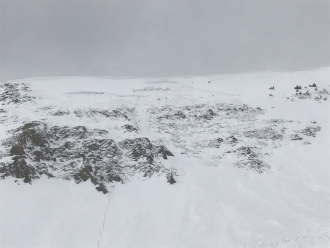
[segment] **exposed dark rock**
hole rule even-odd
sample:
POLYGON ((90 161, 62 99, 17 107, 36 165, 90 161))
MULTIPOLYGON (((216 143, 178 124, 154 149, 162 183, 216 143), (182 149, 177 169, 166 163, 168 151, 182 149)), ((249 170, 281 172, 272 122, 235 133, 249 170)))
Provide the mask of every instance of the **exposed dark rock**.
POLYGON ((93 178, 94 179, 92 175, 91 176, 92 171, 92 167, 87 165, 88 166, 86 166, 82 168, 73 176, 76 182, 78 182, 78 183, 82 181, 84 182, 88 180, 89 179, 93 180, 94 182, 93 178))
POLYGON ((67 110, 63 111, 65 110, 58 110, 56 111, 51 113, 52 115, 57 116, 69 115, 70 113, 71 112, 67 110))
POLYGON ((131 115, 135 115, 134 114, 135 109, 131 109, 123 107, 124 108, 113 109, 115 110, 101 109, 86 109, 88 110, 82 109, 78 109, 74 110, 74 114, 78 117, 80 118, 85 117, 102 117, 111 118, 115 119, 122 118, 126 120, 131 120, 131 115))
POLYGON ((257 156, 258 155, 254 152, 252 147, 248 147, 243 146, 239 147, 236 151, 237 155, 240 156, 247 157, 249 159, 255 159, 257 156))
POLYGON ((41 162, 39 161, 43 160, 42 152, 37 150, 33 152, 34 157, 33 161, 37 162, 41 162))
POLYGON ((104 136, 109 133, 108 132, 107 130, 98 129, 94 129, 90 132, 94 135, 100 136, 104 136))
POLYGON ((131 125, 127 124, 125 124, 124 127, 126 131, 131 132, 138 132, 138 129, 135 127, 131 125))
POLYGON ((144 177, 149 177, 149 178, 153 175, 160 172, 162 169, 162 165, 158 163, 142 162, 138 162, 138 163, 135 168, 136 171, 143 174, 144 177))
POLYGON ((82 110, 74 110, 74 113, 77 117, 81 117, 79 118, 83 117, 83 113, 82 110))
POLYGON ((25 152, 23 146, 18 145, 14 145, 14 147, 13 145, 10 151, 10 155, 13 156, 13 155, 17 155, 21 156, 25 154, 25 152))
POLYGON ((119 145, 122 148, 128 150, 131 157, 136 161, 140 159, 141 158, 145 158, 148 163, 153 163, 154 157, 152 150, 153 146, 148 138, 137 138, 135 139, 127 139, 120 142, 119 145))
POLYGON ((232 145, 236 145, 238 142, 237 138, 235 136, 231 136, 227 138, 226 137, 227 142, 232 145))
POLYGON ((173 156, 172 152, 168 150, 165 146, 160 145, 155 147, 148 138, 137 138, 133 139, 126 139, 120 142, 119 141, 119 146, 127 152, 128 156, 138 163, 134 166, 134 170, 143 174, 144 177, 150 177, 154 174, 160 172, 162 168, 162 164, 155 162, 155 158, 160 156, 164 159, 167 159, 168 156, 173 156))
POLYGON ((167 176, 167 181, 169 184, 173 184, 176 183, 176 179, 175 181, 173 173, 169 173, 167 176))
POLYGON ((165 146, 159 145, 153 145, 148 138, 143 138, 127 139, 119 142, 120 147, 118 147, 115 141, 107 137, 108 131, 99 129, 89 130, 83 126, 70 127, 66 126, 62 127, 56 126, 50 127, 42 122, 35 121, 26 124, 16 129, 7 132, 13 135, 2 143, 7 148, 8 156, 15 156, 11 163, 0 163, 0 178, 11 176, 19 178, 24 178, 24 182, 31 183, 32 180, 38 178, 42 175, 49 177, 53 177, 57 174, 62 178, 68 180, 73 180, 77 183, 84 182, 89 180, 98 187, 95 188, 104 193, 108 192, 104 183, 115 182, 123 182, 125 175, 124 169, 125 167, 123 157, 126 153, 129 159, 134 163, 128 162, 134 171, 142 173, 145 177, 149 177, 156 173, 160 172, 163 167, 161 163, 157 162, 156 158, 161 157, 166 160, 168 156, 174 156, 165 146), (31 165, 27 164, 26 161, 31 161, 31 165), (55 173, 59 170, 61 173, 55 173), (122 148, 125 152, 123 155, 122 148))
POLYGON ((240 168, 244 168, 253 170, 259 173, 263 173, 265 170, 270 169, 270 166, 261 160, 257 159, 248 159, 246 160, 242 160, 235 163, 235 167, 236 166, 240 168))
POLYGON ((205 112, 207 113, 202 114, 200 117, 207 120, 211 120, 215 115, 216 117, 216 113, 211 109, 209 109, 205 112))
POLYGON ((313 127, 309 126, 304 129, 299 132, 302 133, 304 135, 309 136, 316 137, 316 132, 317 132, 321 131, 321 127, 317 126, 318 127, 313 127))
POLYGON ((66 171, 65 179, 74 179, 76 182, 85 181, 89 178, 95 184, 100 184, 101 182, 122 181, 120 164, 121 152, 113 140, 105 138, 95 138, 91 136, 97 134, 99 137, 108 133, 104 130, 87 130, 85 126, 70 127, 60 127, 56 126, 49 128, 45 123, 39 122, 30 122, 19 128, 9 131, 13 136, 4 142, 5 147, 10 145, 9 155, 16 155, 14 162, 10 164, 1 164, 0 168, 2 169, 1 177, 12 176, 20 178, 24 175, 25 181, 30 183, 32 179, 40 177, 37 175, 46 175, 53 178, 52 170, 56 170, 60 169, 66 171), (25 158, 35 163, 35 167, 26 164, 25 158), (77 171, 81 163, 85 163, 83 167, 77 171))
POLYGON ((178 176, 177 171, 174 167, 169 167, 171 168, 167 168, 163 170, 166 176, 167 181, 169 184, 173 184, 177 182, 176 181, 174 177, 174 176, 178 176))
POLYGON ((25 183, 31 183, 32 179, 34 179, 39 178, 34 167, 26 163, 25 159, 20 157, 21 156, 16 156, 12 158, 12 161, 6 164, 0 164, 0 176, 2 179, 6 177, 11 176, 17 178, 23 178, 25 183))
POLYGON ((220 148, 221 144, 225 141, 221 138, 215 138, 217 139, 210 140, 209 145, 211 147, 216 148, 220 148))
POLYGON ((183 111, 170 111, 170 112, 165 114, 158 117, 156 118, 161 119, 166 119, 170 120, 185 119, 186 117, 186 116, 183 111))
POLYGON ((165 146, 161 145, 160 146, 156 146, 155 148, 156 154, 158 154, 162 156, 164 158, 162 159, 167 159, 168 156, 174 156, 170 150, 168 150, 165 146))
POLYGON ((33 102, 36 98, 32 96, 31 96, 27 93, 30 91, 28 86, 26 84, 22 83, 7 83, 3 84, 0 84, 0 89, 3 89, 3 91, 0 95, 0 101, 5 103, 8 104, 22 104, 28 102, 33 102))
POLYGON ((277 131, 270 127, 263 127, 265 128, 251 130, 245 131, 244 134, 247 138, 266 139, 271 140, 279 140, 283 139, 283 135, 277 132, 277 131))
POLYGON ((290 136, 290 140, 294 141, 295 140, 302 140, 303 138, 297 134, 294 134, 290 136))
POLYGON ((186 117, 186 116, 183 111, 176 111, 173 116, 174 116, 179 119, 185 119, 186 117))
POLYGON ((120 142, 119 145, 122 149, 124 149, 128 150, 129 155, 136 161, 142 158, 146 160, 149 164, 154 162, 154 157, 158 156, 159 155, 163 157, 165 159, 167 159, 167 156, 174 156, 171 151, 169 151, 166 147, 162 145, 156 146, 153 145, 148 138, 137 138, 133 139, 127 139, 120 142))
POLYGON ((101 183, 102 184, 99 184, 96 188, 97 190, 104 193, 104 194, 108 193, 108 191, 105 185, 101 183))

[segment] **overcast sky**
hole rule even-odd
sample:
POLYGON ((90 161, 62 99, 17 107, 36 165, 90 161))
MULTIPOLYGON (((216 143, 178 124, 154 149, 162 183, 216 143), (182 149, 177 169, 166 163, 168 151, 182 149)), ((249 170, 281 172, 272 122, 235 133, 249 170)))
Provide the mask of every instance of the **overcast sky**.
POLYGON ((330 1, 312 0, 232 0, 228 1, 214 0, 143 0, 137 1, 125 0, 0 0, 0 81, 18 78, 45 76, 167 76, 203 75, 271 70, 300 70, 330 65, 330 1))

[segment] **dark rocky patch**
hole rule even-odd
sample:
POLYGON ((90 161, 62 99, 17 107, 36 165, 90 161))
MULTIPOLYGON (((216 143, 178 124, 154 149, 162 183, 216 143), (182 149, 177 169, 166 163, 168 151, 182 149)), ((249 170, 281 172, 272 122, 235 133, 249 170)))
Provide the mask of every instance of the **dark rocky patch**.
POLYGON ((25 183, 31 183, 32 179, 36 179, 39 178, 38 174, 33 166, 27 164, 24 158, 23 158, 19 156, 14 156, 10 162, 6 163, 0 163, 0 178, 3 179, 9 176, 11 176, 17 178, 22 178, 25 183))
POLYGON ((246 160, 242 160, 235 163, 235 167, 236 166, 240 168, 244 168, 248 169, 253 170, 259 173, 259 174, 262 173, 268 169, 270 169, 270 166, 261 160, 259 159, 248 159, 246 160))
POLYGON ((207 109, 205 112, 198 116, 196 115, 197 118, 206 119, 204 120, 209 120, 213 119, 216 115, 216 113, 211 109, 207 109))
POLYGON ((167 181, 169 184, 173 184, 177 182, 176 181, 174 178, 174 175, 171 171, 168 175, 167 173, 167 181))
POLYGON ((160 172, 162 168, 161 164, 156 162, 154 159, 161 156, 163 159, 167 159, 168 156, 174 156, 171 151, 170 151, 164 146, 160 145, 156 146, 152 144, 148 138, 142 137, 143 138, 126 139, 120 142, 119 141, 119 146, 124 149, 130 158, 137 162, 137 163, 133 169, 141 173, 146 177, 150 177, 154 174, 160 172))
POLYGON ((170 156, 174 156, 173 153, 164 146, 162 145, 154 147, 154 149, 157 155, 160 155, 163 159, 167 159, 169 155, 170 156))
POLYGON ((55 116, 59 116, 68 115, 70 114, 70 111, 66 110, 58 110, 56 111, 51 113, 51 115, 55 116))
POLYGON ((129 132, 136 132, 137 133, 138 132, 138 128, 128 124, 125 124, 124 127, 125 130, 129 132))
POLYGON ((179 111, 181 110, 177 111, 171 111, 167 113, 157 117, 157 119, 161 120, 163 119, 172 120, 185 119, 186 117, 186 116, 183 111, 179 111))
POLYGON ((303 138, 297 134, 292 134, 290 137, 290 139, 291 141, 302 140, 303 138))
POLYGON ((89 179, 96 185, 103 183, 115 181, 122 181, 122 169, 120 164, 122 153, 113 140, 105 137, 101 138, 95 138, 92 134, 104 135, 108 132, 104 130, 87 130, 85 126, 67 127, 62 127, 54 126, 49 128, 45 123, 39 122, 30 122, 19 128, 9 131, 13 135, 3 143, 7 147, 9 147, 8 156, 15 156, 14 162, 0 165, 2 178, 9 176, 20 178, 24 177, 26 182, 30 183, 32 179, 39 178, 42 174, 52 178, 55 171, 61 171, 65 172, 65 179, 74 179, 77 183, 89 179), (27 164, 25 159, 29 159, 32 164, 27 164), (82 169, 79 169, 82 163, 83 165, 82 169))
POLYGON ((321 131, 321 127, 317 126, 318 127, 313 127, 309 126, 304 129, 299 132, 302 133, 304 135, 309 136, 316 137, 316 133, 320 131, 321 131))
POLYGON ((233 136, 231 136, 227 138, 226 139, 227 142, 233 146, 235 146, 238 142, 237 138, 236 137, 232 135, 233 136))
POLYGON ((127 149, 130 156, 133 160, 137 161, 140 159, 144 159, 149 163, 153 163, 154 158, 154 154, 152 152, 153 146, 148 138, 137 138, 133 139, 126 139, 120 142, 119 141, 119 146, 123 149, 127 149))
POLYGON ((135 109, 131 109, 124 107, 123 108, 113 109, 115 110, 99 109, 86 109, 88 110, 82 109, 78 109, 74 110, 74 114, 75 116, 80 118, 85 117, 104 117, 113 119, 117 119, 121 118, 125 120, 131 120, 134 113, 135 109))
POLYGON ((210 147, 215 148, 220 148, 221 144, 225 141, 221 138, 215 138, 217 139, 210 140, 209 145, 210 147))
POLYGON ((0 84, 0 88, 3 91, 0 95, 0 102, 3 102, 7 104, 22 104, 28 102, 33 102, 36 98, 32 96, 31 97, 28 93, 30 90, 27 84, 21 83, 3 83, 5 84, 0 84))
POLYGON ((238 156, 243 157, 245 157, 249 159, 253 159, 257 158, 257 154, 252 150, 255 148, 242 146, 238 148, 235 152, 236 152, 238 156))
POLYGON ((140 172, 146 177, 150 177, 154 174, 162 171, 163 165, 156 159, 161 157, 164 159, 174 155, 165 146, 159 145, 153 145, 148 138, 143 138, 127 139, 119 142, 119 147, 113 139, 107 137, 108 131, 99 129, 89 130, 83 126, 67 127, 54 126, 50 127, 45 123, 37 121, 33 121, 25 124, 18 128, 8 131, 12 136, 3 142, 8 153, 1 154, 1 158, 8 157, 7 162, 0 163, 0 178, 4 178, 10 176, 18 178, 24 178, 24 182, 30 183, 44 175, 48 177, 56 177, 74 181, 80 183, 89 180, 96 186, 96 189, 104 193, 108 192, 105 185, 107 183, 114 182, 123 182, 126 177, 125 170, 128 168, 134 172, 140 172), (124 160, 124 154, 128 156, 124 160), (10 160, 10 156, 15 156, 11 159, 10 160), (129 162, 127 166, 125 161, 129 162))
POLYGON ((266 127, 259 129, 249 130, 244 132, 245 137, 250 138, 263 139, 274 140, 281 140, 283 139, 283 135, 279 133, 274 129, 270 127, 266 127))
POLYGON ((25 154, 25 152, 23 146, 19 145, 13 145, 10 151, 10 155, 12 156, 16 155, 21 156, 25 154))

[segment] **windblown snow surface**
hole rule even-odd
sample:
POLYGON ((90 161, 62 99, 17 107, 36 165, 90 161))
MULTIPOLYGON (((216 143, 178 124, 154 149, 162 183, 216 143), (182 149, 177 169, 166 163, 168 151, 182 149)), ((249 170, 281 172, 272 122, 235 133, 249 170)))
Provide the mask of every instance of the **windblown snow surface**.
POLYGON ((330 106, 329 102, 330 82, 330 67, 310 71, 175 78, 102 78, 74 77, 25 79, 6 82, 0 84, 0 189, 0 247, 7 247, 238 247, 330 247, 330 106), (298 84, 302 89, 294 89, 298 84))

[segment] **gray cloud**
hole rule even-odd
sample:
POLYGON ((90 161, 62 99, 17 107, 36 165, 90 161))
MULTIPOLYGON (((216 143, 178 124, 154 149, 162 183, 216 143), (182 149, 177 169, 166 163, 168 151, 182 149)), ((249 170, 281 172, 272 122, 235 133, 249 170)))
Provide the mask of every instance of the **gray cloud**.
POLYGON ((104 0, 85 1, 71 0, 26 1, 0 0, 0 55, 1 63, 0 80, 40 76, 72 76, 76 75, 105 76, 169 76, 231 73, 270 70, 298 70, 330 65, 330 2, 314 0, 309 1, 299 0, 261 0, 257 1, 233 0, 229 1, 193 0, 122 1, 104 0))

